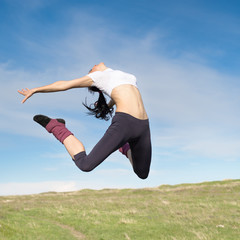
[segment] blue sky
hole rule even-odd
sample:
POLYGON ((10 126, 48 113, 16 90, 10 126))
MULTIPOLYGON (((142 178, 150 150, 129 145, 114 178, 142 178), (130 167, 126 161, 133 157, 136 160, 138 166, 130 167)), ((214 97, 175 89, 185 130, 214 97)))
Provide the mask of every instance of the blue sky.
POLYGON ((179 1, 175 0, 165 1, 141 0, 100 1, 54 0, 1 0, 0 5, 0 45, 0 78, 2 90, 0 96, 0 149, 1 153, 0 184, 0 195, 37 193, 48 191, 70 191, 86 188, 98 189, 105 188, 131 188, 154 187, 163 184, 193 183, 197 182, 239 178, 240 160, 240 99, 239 95, 240 85, 240 53, 240 4, 236 1, 179 1), (126 158, 117 152, 112 155, 102 164, 92 172, 86 173, 79 171, 61 144, 31 120, 38 113, 66 119, 68 128, 83 142, 88 152, 105 132, 110 122, 101 121, 87 115, 82 103, 87 96, 89 102, 95 98, 84 89, 76 89, 66 92, 34 95, 26 104, 21 104, 22 97, 17 93, 17 89, 41 86, 60 80, 68 80, 86 75, 91 66, 102 60, 107 66, 134 74, 138 78, 138 83, 151 123, 153 154, 151 171, 148 180, 138 179, 126 158))

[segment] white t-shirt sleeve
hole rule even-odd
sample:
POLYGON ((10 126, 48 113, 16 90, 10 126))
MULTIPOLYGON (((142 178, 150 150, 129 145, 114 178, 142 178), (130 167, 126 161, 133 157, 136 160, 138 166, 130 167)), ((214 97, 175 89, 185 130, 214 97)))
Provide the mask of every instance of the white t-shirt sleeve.
POLYGON ((100 90, 109 95, 110 92, 108 84, 108 81, 107 81, 109 78, 107 74, 107 73, 106 69, 105 71, 98 71, 91 73, 88 74, 88 75, 93 81, 92 87, 93 86, 94 86, 98 88, 100 90))
POLYGON ((95 83, 99 81, 101 79, 102 73, 101 71, 95 71, 95 72, 87 74, 87 76, 88 76, 92 79, 94 83, 93 82, 92 86, 95 86, 95 83))

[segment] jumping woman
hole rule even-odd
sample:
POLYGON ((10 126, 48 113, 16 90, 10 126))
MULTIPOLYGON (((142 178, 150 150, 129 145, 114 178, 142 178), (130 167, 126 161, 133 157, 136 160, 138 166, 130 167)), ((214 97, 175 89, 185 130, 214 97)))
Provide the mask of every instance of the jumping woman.
POLYGON ((103 136, 87 156, 83 144, 66 128, 64 119, 52 119, 43 115, 36 115, 33 119, 56 137, 65 147, 78 168, 87 172, 92 170, 105 160, 109 155, 118 149, 123 154, 130 160, 134 171, 140 179, 145 179, 148 177, 151 160, 151 144, 149 122, 142 100, 141 96, 136 84, 136 76, 106 67, 104 63, 100 63, 92 68, 86 76, 76 79, 68 81, 58 81, 46 86, 29 89, 28 88, 17 91, 25 97, 22 102, 23 103, 35 93, 42 93, 64 91, 74 88, 80 88, 87 87, 91 91, 99 93, 99 100, 90 106, 85 105, 90 112, 98 118, 108 120, 112 114, 114 105, 116 105, 116 111, 111 124, 103 136), (107 94, 112 100, 107 104, 103 93, 107 94))

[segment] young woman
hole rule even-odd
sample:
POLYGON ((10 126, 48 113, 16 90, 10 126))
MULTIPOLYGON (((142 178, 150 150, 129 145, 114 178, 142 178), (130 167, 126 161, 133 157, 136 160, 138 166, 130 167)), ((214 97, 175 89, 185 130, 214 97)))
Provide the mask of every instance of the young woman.
POLYGON ((141 96, 136 84, 136 79, 134 75, 106 67, 104 63, 100 63, 92 68, 86 76, 76 79, 68 81, 60 81, 41 87, 30 89, 27 88, 17 92, 25 96, 22 102, 23 103, 35 93, 42 93, 62 91, 68 90, 74 88, 80 88, 87 87, 91 90, 99 93, 99 98, 93 107, 85 105, 97 118, 101 118, 107 120, 112 113, 114 104, 116 107, 116 112, 111 124, 104 135, 87 156, 83 144, 66 128, 64 119, 52 119, 43 115, 38 115, 34 116, 34 120, 44 127, 48 132, 53 134, 65 147, 79 169, 83 171, 91 171, 106 159, 112 153, 118 149, 129 159, 137 176, 142 179, 148 178, 151 160, 151 144, 149 122, 142 100, 141 96), (108 105, 106 102, 103 93, 107 94, 111 99, 108 105))

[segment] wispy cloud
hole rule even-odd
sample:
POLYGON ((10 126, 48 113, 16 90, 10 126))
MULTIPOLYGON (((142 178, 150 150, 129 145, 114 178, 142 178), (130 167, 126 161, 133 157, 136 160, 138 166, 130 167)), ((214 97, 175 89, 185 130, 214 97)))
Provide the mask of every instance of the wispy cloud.
MULTIPOLYGON (((52 49, 53 52, 58 49, 60 55, 66 53, 71 55, 70 62, 76 61, 72 68, 64 69, 60 66, 57 76, 61 79, 58 75, 71 76, 75 73, 77 77, 85 73, 83 70, 88 62, 104 58, 108 65, 121 66, 126 70, 137 75, 140 89, 142 90, 143 96, 147 110, 152 121, 167 122, 172 131, 165 131, 165 138, 174 139, 175 147, 180 143, 186 143, 182 148, 184 151, 188 151, 199 148, 200 153, 204 142, 208 142, 209 137, 221 148, 227 133, 235 130, 240 131, 239 119, 240 115, 238 108, 239 98, 237 93, 239 88, 238 84, 228 85, 227 82, 235 83, 237 82, 234 76, 223 74, 217 70, 206 65, 201 61, 190 61, 183 56, 173 59, 154 53, 153 48, 157 42, 161 43, 161 41, 155 33, 149 33, 141 39, 131 38, 124 40, 116 32, 111 34, 111 40, 105 37, 109 35, 111 30, 106 27, 104 31, 95 31, 93 39, 92 32, 83 25, 74 26, 74 23, 71 28, 79 31, 74 31, 68 30, 70 34, 58 42, 56 49, 52 49), (108 52, 103 55, 103 49, 99 47, 101 44, 108 45, 108 41, 112 46, 118 46, 113 55, 108 52), (76 65, 79 65, 79 74, 76 74, 76 65), (81 63, 82 59, 86 60, 84 64, 81 63), (120 38, 121 43, 119 48, 120 38)), ((75 91, 67 93, 33 96, 25 106, 18 106, 12 100, 19 101, 19 96, 12 98, 7 94, 1 96, 7 100, 2 105, 5 122, 4 124, 6 129, 17 124, 13 116, 17 114, 18 118, 27 119, 34 108, 38 107, 41 111, 43 103, 45 112, 51 112, 54 108, 58 110, 67 109, 71 112, 75 107, 74 102, 81 102, 82 95, 87 93, 80 90, 81 94, 75 91), (22 112, 17 112, 16 109, 21 107, 22 112), (13 105, 14 109, 10 112, 13 105)), ((59 69, 54 63, 52 67, 50 63, 49 68, 41 74, 29 73, 17 70, 6 70, 3 66, 0 72, 4 79, 9 79, 9 81, 2 84, 4 88, 13 91, 13 87, 17 88, 17 84, 30 87, 49 83, 51 79, 58 80, 54 73, 54 69, 59 69), (37 79, 45 79, 42 83, 37 79)), ((79 124, 77 120, 69 119, 77 130, 80 126, 84 127, 84 123, 79 124)), ((153 137, 163 135, 158 129, 153 129, 153 137)), ((205 150, 209 146, 209 153, 217 149, 205 144, 205 150)), ((232 148, 225 147, 226 154, 232 154, 232 148)), ((232 139, 233 146, 238 146, 238 139, 232 139)), ((160 146, 156 141, 153 146, 160 146)))
POLYGON ((61 192, 74 191, 78 190, 76 182, 72 181, 66 182, 58 181, 60 182, 57 181, 53 182, 26 182, 0 183, 0 195, 7 195, 32 194, 51 191, 61 192))
MULTIPOLYGON (((83 176, 83 180, 65 181, 53 181, 31 182, 14 182, 0 183, 0 196, 7 195, 14 195, 33 194, 47 192, 51 191, 58 192, 64 192, 75 191, 83 189, 97 189, 95 190, 106 188, 121 188, 134 187, 131 180, 130 174, 130 170, 122 169, 101 169, 95 171, 95 175, 98 179, 97 181, 91 176, 83 176), (122 177, 126 176, 129 181, 124 180, 117 182, 113 182, 109 180, 117 176, 122 177), (107 175, 107 179, 103 178, 107 175)), ((55 169, 49 169, 49 171, 53 171, 55 169)), ((131 177, 134 179, 134 176, 131 177)))

